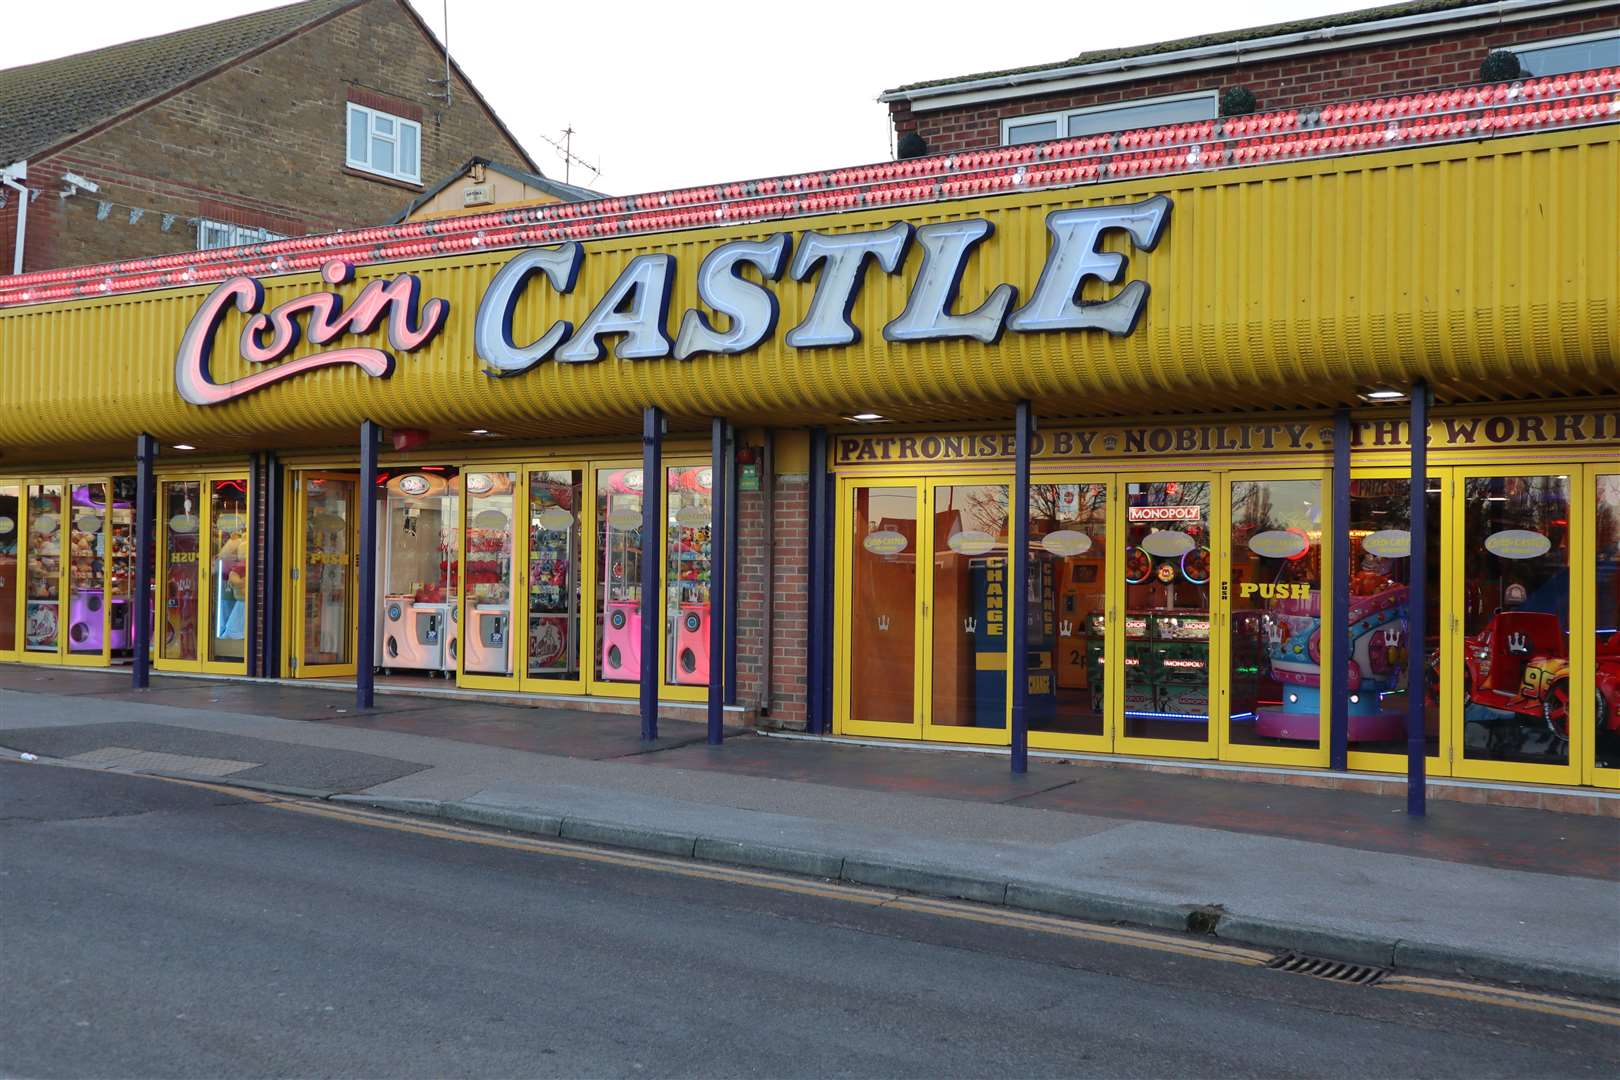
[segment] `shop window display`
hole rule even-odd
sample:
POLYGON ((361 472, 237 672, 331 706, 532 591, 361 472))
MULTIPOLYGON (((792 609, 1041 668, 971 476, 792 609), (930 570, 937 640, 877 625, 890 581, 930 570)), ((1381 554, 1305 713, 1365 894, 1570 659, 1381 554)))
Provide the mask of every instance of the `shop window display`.
MULTIPOLYGON (((1003 729, 1007 724, 1007 697, 1011 651, 1011 570, 1008 558, 1009 488, 1004 484, 937 485, 933 490, 931 725, 1003 729)), ((1032 633, 1030 683, 1029 714, 1046 719, 1052 714, 1053 685, 1049 659, 1052 645, 1042 637, 1032 633)), ((1031 562, 1030 579, 1050 578, 1050 561, 1031 562)), ((1037 586, 1035 611, 1043 611, 1043 594, 1037 586)), ((1046 620, 1037 620, 1037 630, 1044 630, 1046 620)))
POLYGON ((582 481, 579 471, 531 472, 529 479, 528 619, 527 674, 533 678, 572 681, 580 676, 580 602, 579 558, 582 481))
POLYGON ((468 673, 507 675, 513 673, 513 587, 516 576, 514 533, 516 525, 516 474, 511 472, 466 472, 462 474, 466 514, 464 581, 466 620, 463 667, 468 673))
POLYGON ((1467 477, 1463 482, 1462 592, 1464 613, 1462 660, 1463 754, 1467 759, 1561 765, 1568 763, 1570 673, 1569 668, 1569 537, 1570 483, 1567 475, 1467 477))
POLYGON ((640 679, 642 518, 643 473, 637 468, 597 470, 596 537, 600 562, 596 586, 596 679, 609 681, 636 682, 640 679))
MULTIPOLYGON (((1106 484, 1031 484, 1029 521, 1031 592, 1040 594, 1027 611, 1036 622, 1030 630, 1050 631, 1053 653, 1054 704, 1050 709, 1031 711, 1030 730, 1095 735, 1104 733, 1107 608, 1107 511, 1108 489, 1106 484)), ((1031 670, 1035 672, 1035 648, 1032 644, 1031 670)))
POLYGON ((710 466, 667 468, 667 504, 668 519, 666 581, 666 680, 678 684, 707 686, 709 681, 710 622, 717 614, 711 595, 713 555, 712 544, 713 475, 710 466))
POLYGON ((19 561, 20 511, 19 488, 13 484, 0 484, 0 652, 11 652, 17 648, 18 629, 16 619, 19 561))
POLYGON ((854 542, 851 546, 851 594, 850 702, 854 720, 909 725, 915 721, 915 650, 917 586, 916 550, 918 509, 916 488, 909 486, 856 488, 851 523, 854 542))
POLYGON ((242 663, 245 658, 248 593, 248 561, 250 545, 248 530, 247 481, 241 478, 210 481, 209 587, 210 591, 210 618, 208 659, 215 662, 242 663))
POLYGON ((1620 769, 1620 475, 1601 475, 1595 479, 1595 556, 1594 623, 1595 696, 1594 704, 1595 736, 1593 743, 1594 764, 1597 768, 1620 769))
MULTIPOLYGON (((1409 595, 1415 565, 1411 551, 1410 478, 1352 478, 1349 522, 1350 606, 1344 617, 1349 624, 1347 745, 1352 751, 1407 754, 1408 658, 1412 648, 1409 595)), ((1427 755, 1436 757, 1439 747, 1438 665, 1441 631, 1440 574, 1442 481, 1430 478, 1425 496, 1427 549, 1421 557, 1425 581, 1425 684, 1420 690, 1424 697, 1427 755)))
POLYGON ((24 648, 31 652, 57 652, 64 613, 60 611, 63 544, 62 537, 63 485, 55 483, 29 484, 25 574, 24 648))
POLYGON ((201 482, 193 480, 165 482, 162 486, 162 513, 165 524, 161 582, 162 606, 159 628, 159 656, 167 660, 192 661, 197 659, 200 582, 201 506, 200 500, 201 482))
POLYGON ((1235 744, 1315 747, 1320 744, 1323 644, 1321 538, 1322 520, 1321 481, 1313 479, 1237 480, 1231 483, 1231 552, 1228 740, 1235 744))
POLYGON ((386 672, 422 672, 432 676, 454 673, 459 649, 457 611, 459 580, 459 517, 461 477, 446 467, 426 467, 387 476, 381 538, 382 605, 375 663, 386 672))
POLYGON ((302 482, 305 524, 303 573, 301 577, 303 614, 302 664, 305 668, 323 665, 342 665, 352 662, 351 635, 353 601, 351 543, 356 483, 353 479, 321 476, 305 476, 302 482))
POLYGON ((1128 737, 1197 742, 1207 741, 1209 730, 1210 549, 1211 491, 1207 480, 1128 483, 1126 490, 1126 549, 1123 554, 1125 586, 1125 691, 1124 734, 1128 737))

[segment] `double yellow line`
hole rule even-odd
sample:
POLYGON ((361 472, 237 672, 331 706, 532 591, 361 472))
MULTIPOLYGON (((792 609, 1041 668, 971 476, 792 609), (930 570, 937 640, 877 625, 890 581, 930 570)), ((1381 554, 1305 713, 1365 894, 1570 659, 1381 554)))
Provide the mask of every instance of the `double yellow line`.
MULTIPOLYGON (((259 793, 223 785, 178 780, 173 781, 221 792, 286 812, 436 839, 740 885, 855 904, 906 911, 1074 939, 1125 946, 1259 968, 1275 958, 1272 952, 1172 933, 1138 929, 914 895, 656 855, 601 848, 571 842, 513 835, 436 821, 420 821, 356 807, 259 793)), ((1585 1000, 1490 985, 1414 975, 1390 974, 1375 985, 1376 989, 1422 994, 1539 1013, 1620 1028, 1620 1008, 1585 1000)))

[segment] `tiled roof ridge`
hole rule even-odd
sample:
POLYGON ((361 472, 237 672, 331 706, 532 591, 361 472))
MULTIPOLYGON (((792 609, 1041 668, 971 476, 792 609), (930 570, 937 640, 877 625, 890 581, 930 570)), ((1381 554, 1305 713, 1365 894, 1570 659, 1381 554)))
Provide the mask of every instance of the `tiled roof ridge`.
POLYGON ((807 173, 300 237, 205 252, 187 252, 0 278, 0 307, 204 283, 232 276, 312 271, 335 258, 362 265, 474 250, 552 243, 791 218, 843 210, 916 204, 1014 191, 1064 187, 1157 175, 1171 175, 1620 121, 1620 69, 1602 69, 1543 78, 1296 109, 807 173))

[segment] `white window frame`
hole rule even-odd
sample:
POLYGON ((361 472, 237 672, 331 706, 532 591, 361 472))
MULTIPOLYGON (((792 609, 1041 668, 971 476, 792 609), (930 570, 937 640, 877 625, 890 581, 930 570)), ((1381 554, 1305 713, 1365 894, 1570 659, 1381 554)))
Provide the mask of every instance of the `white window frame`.
MULTIPOLYGON (((1564 46, 1583 44, 1589 42, 1610 39, 1620 39, 1620 30, 1609 29, 1557 38, 1528 41, 1504 47, 1520 58, 1522 64, 1527 54, 1564 46)), ((1565 73, 1559 72, 1544 77, 1565 73)))
POLYGON ((251 227, 199 217, 197 221, 197 250, 202 251, 214 250, 267 242, 286 238, 284 234, 277 234, 267 229, 251 227), (211 231, 217 230, 226 242, 209 244, 205 243, 211 231))
MULTIPOLYGON (((1144 98, 1128 99, 1115 102, 1048 112, 1005 117, 1000 120, 1000 141, 1003 146, 1011 145, 1008 140, 1012 128, 1045 122, 1056 122, 1058 130, 1057 139, 1068 139, 1069 119, 1076 116, 1104 113, 1145 106, 1174 104, 1182 102, 1206 101, 1211 105, 1209 120, 1218 116, 1218 93, 1212 90, 1144 98)), ((1135 130, 1132 128, 1119 128, 1114 130, 1135 130)))
POLYGON ((344 144, 346 165, 351 168, 375 175, 417 184, 421 183, 421 167, 422 147, 421 124, 385 111, 351 102, 346 102, 344 144), (376 168, 370 160, 358 160, 350 156, 351 128, 357 118, 364 118, 366 134, 365 144, 369 155, 373 139, 383 139, 393 144, 395 166, 399 159, 399 131, 403 126, 414 130, 416 137, 416 157, 415 170, 409 173, 396 169, 392 171, 376 168), (394 134, 390 136, 376 131, 376 120, 379 116, 394 123, 394 134))

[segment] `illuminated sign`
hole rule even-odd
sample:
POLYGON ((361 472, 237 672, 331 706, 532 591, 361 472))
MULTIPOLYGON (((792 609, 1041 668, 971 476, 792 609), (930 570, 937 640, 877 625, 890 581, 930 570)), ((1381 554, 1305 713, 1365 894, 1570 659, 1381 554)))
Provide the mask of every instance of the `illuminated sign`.
POLYGON ((1175 506, 1132 506, 1127 508, 1127 517, 1130 522, 1197 521, 1201 519, 1203 509, 1198 505, 1179 505, 1175 506))
MULTIPOLYGON (((250 277, 234 277, 217 286, 194 315, 183 336, 175 363, 175 384, 184 401, 201 406, 220 404, 304 372, 340 365, 355 365, 372 377, 387 377, 395 367, 393 354, 367 346, 332 349, 280 363, 305 337, 314 345, 325 345, 346 334, 368 335, 386 320, 389 345, 397 352, 412 352, 429 342, 443 327, 449 312, 449 301, 434 297, 418 308, 420 284, 416 275, 405 274, 388 281, 370 281, 346 309, 339 293, 322 291, 296 297, 262 313, 265 292, 261 283, 250 277), (211 371, 213 343, 231 306, 248 316, 238 341, 239 357, 254 365, 274 365, 224 384, 214 381, 211 371)), ((352 278, 352 266, 336 259, 322 267, 322 279, 333 286, 345 283, 352 278)))

